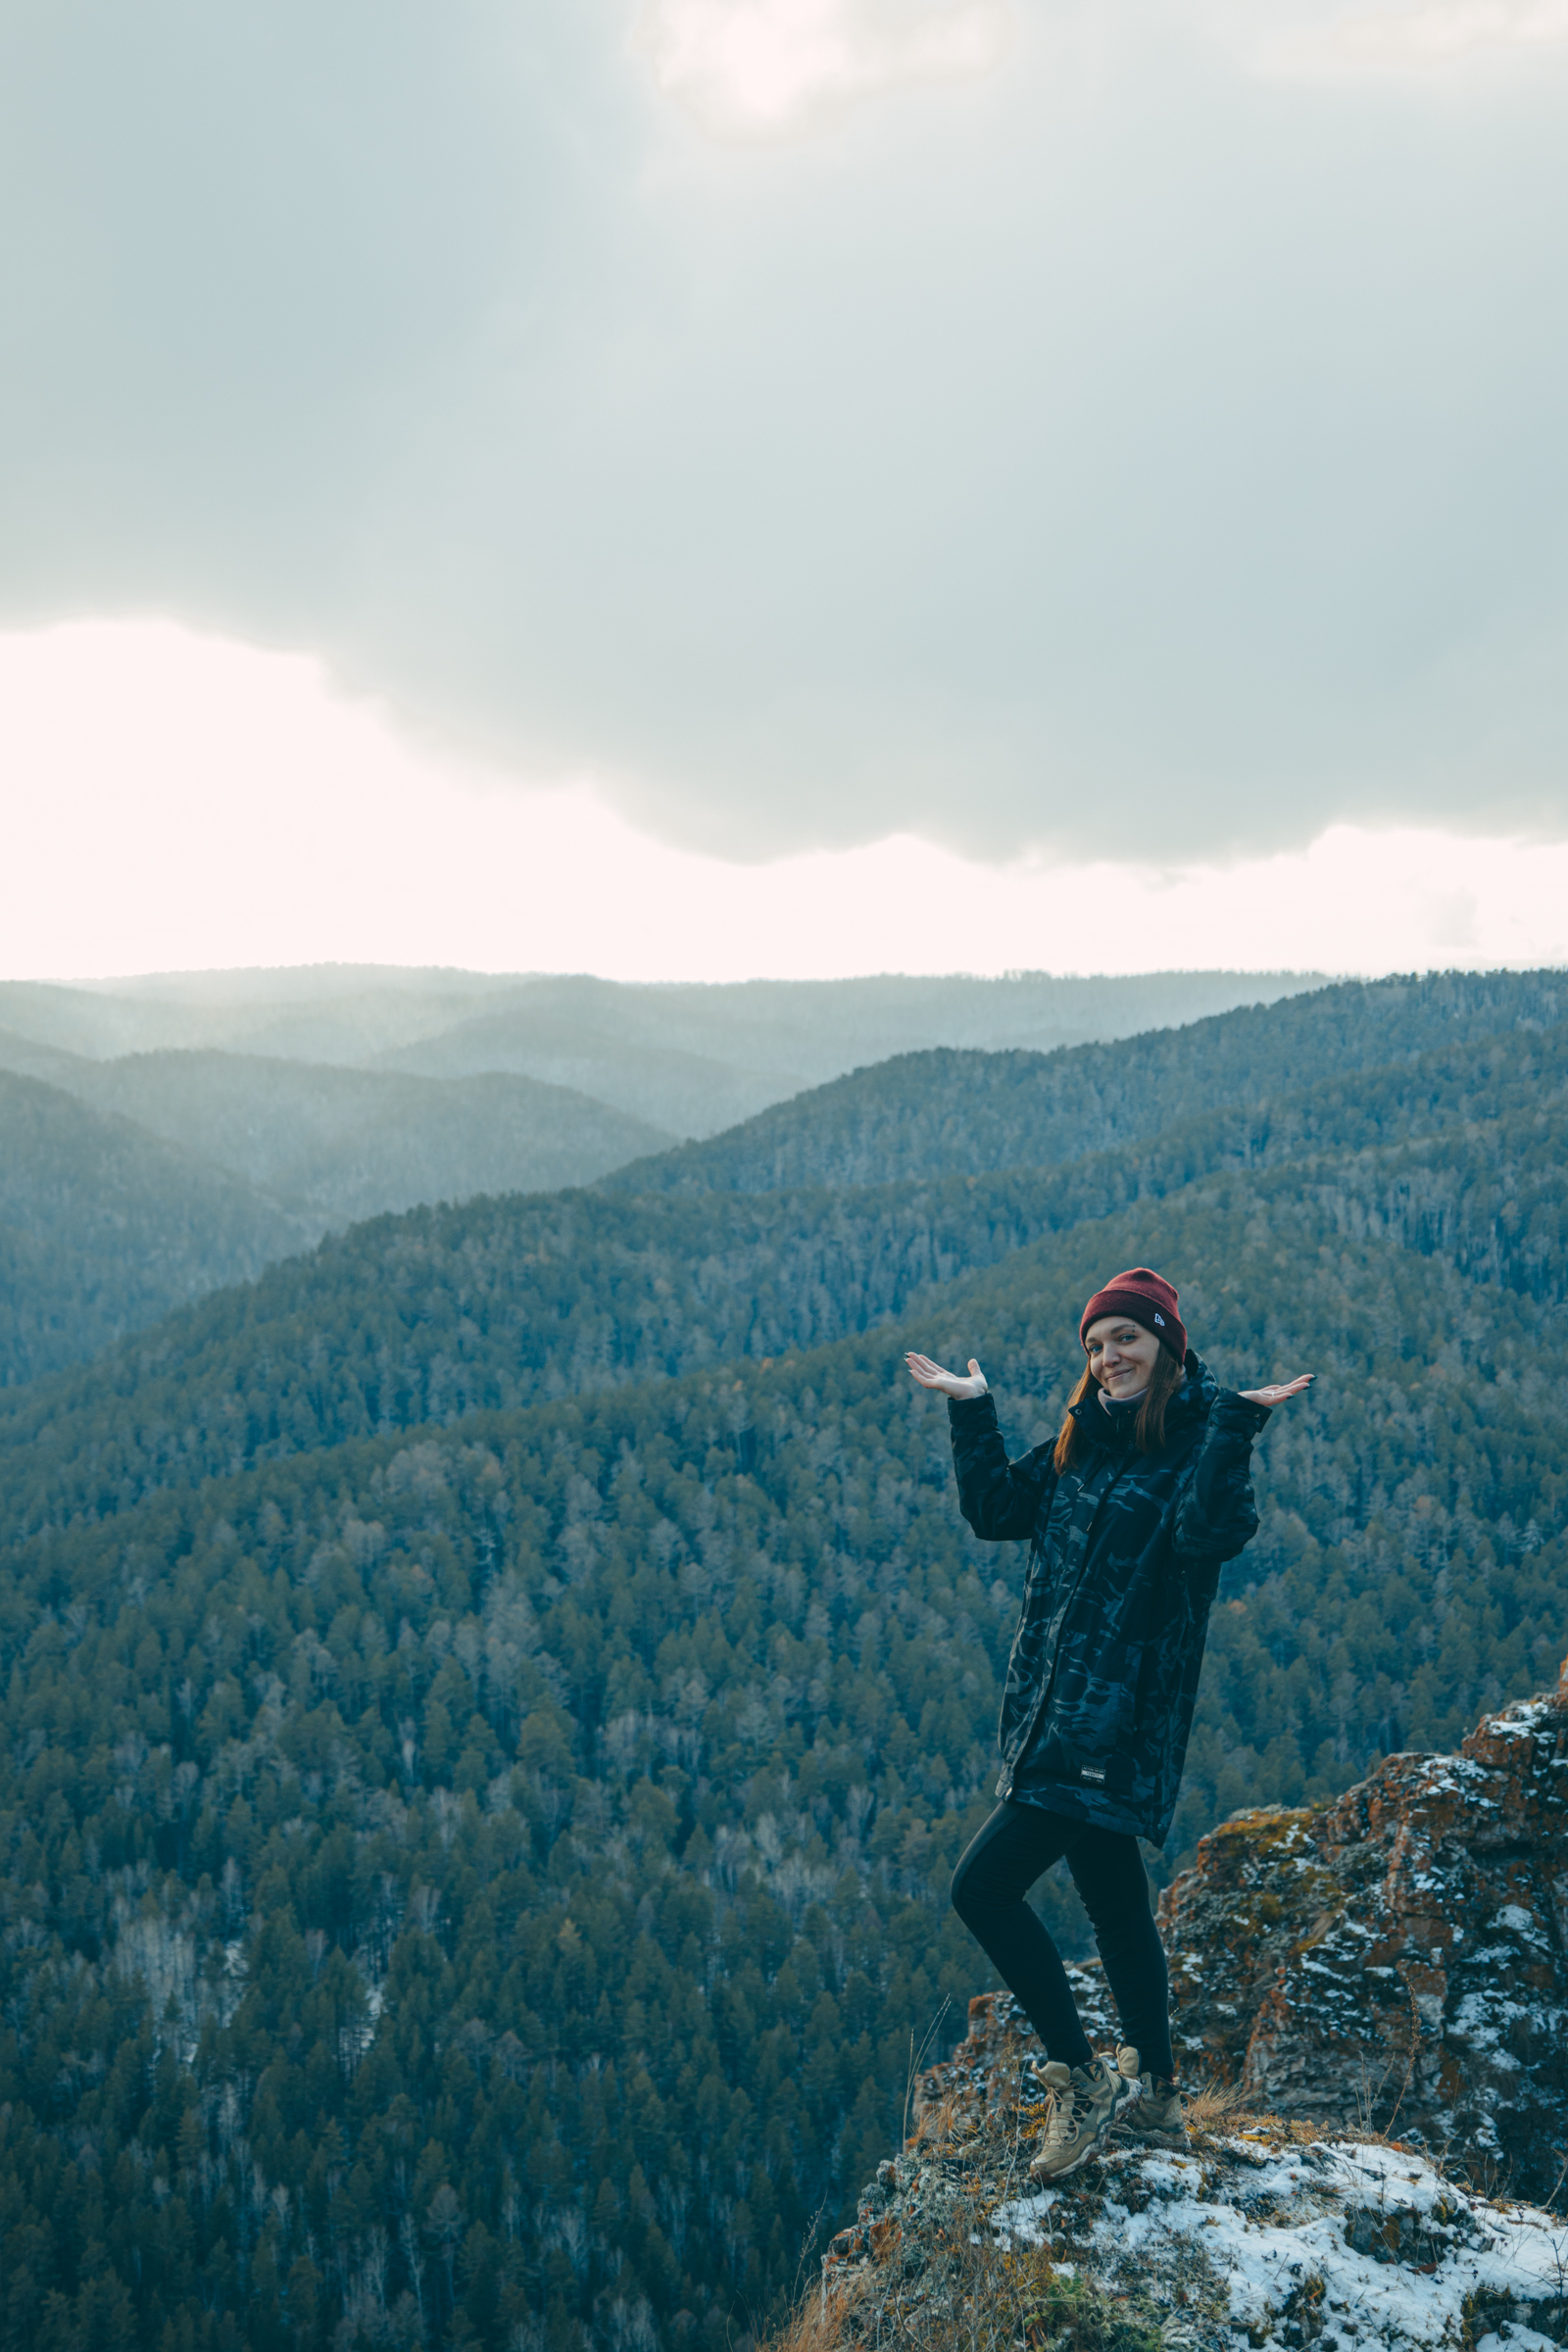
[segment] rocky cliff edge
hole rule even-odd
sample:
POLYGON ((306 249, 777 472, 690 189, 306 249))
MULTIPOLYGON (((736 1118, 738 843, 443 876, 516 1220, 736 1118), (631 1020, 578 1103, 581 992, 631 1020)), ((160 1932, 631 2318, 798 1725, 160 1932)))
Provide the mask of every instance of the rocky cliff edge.
MULTIPOLYGON (((1039 2044, 1010 1995, 986 1993, 970 2003, 967 2039, 913 2086, 906 2150, 883 2164, 824 2260, 821 2286, 791 2325, 789 2352, 902 2341, 947 2352, 1185 2352, 1453 2346, 1456 2352, 1535 2352, 1568 2344, 1568 2224, 1519 2195, 1559 2202, 1568 2150, 1568 1679, 1553 1691, 1487 1718, 1454 1756, 1394 1755, 1330 1807, 1242 1814, 1213 1831, 1160 1902, 1193 2145, 1181 2154, 1118 2143, 1051 2190, 1036 2191, 1026 2170, 1044 2110, 1034 2086, 1039 2044)), ((1106 2047, 1116 2038, 1102 1976, 1092 1967, 1071 1972, 1092 2039, 1106 2047)))
POLYGON ((1159 1919, 1171 1965, 1176 2042, 1183 2074, 1238 2085, 1249 2106, 1332 2127, 1352 2120, 1434 2151, 1472 2180, 1544 2200, 1561 2181, 1568 2146, 1568 1681, 1483 1721, 1454 1756, 1393 1754, 1329 1808, 1256 1812, 1234 1817, 1200 1841, 1195 1866, 1165 1889, 1159 1919))

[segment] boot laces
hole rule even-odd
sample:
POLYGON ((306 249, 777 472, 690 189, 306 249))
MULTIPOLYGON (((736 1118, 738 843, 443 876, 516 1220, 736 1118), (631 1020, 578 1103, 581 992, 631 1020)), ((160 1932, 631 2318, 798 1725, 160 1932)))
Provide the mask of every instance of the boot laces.
POLYGON ((1047 2128, 1048 2144, 1054 2145, 1069 2141, 1077 2134, 1081 2119, 1087 2115, 1093 2104, 1093 2090, 1074 2081, 1065 2091, 1056 2091, 1052 2094, 1052 2109, 1047 2128))

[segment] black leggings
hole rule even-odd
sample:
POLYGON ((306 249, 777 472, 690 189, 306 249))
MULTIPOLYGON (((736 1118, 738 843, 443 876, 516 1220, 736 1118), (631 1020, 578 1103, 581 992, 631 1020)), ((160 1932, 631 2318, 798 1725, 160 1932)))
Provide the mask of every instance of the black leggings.
POLYGON ((1135 1837, 1098 1829, 1035 1806, 1004 1801, 994 1811, 958 1861, 952 1885, 952 1902, 1027 2014, 1050 2058, 1079 2067, 1093 2055, 1059 1955, 1042 1922, 1023 1897, 1046 1869, 1064 1857, 1092 1923, 1126 2042, 1137 2045, 1142 2069, 1168 2080, 1174 2073, 1169 2030, 1166 1959, 1150 1905, 1147 1878, 1135 1837))

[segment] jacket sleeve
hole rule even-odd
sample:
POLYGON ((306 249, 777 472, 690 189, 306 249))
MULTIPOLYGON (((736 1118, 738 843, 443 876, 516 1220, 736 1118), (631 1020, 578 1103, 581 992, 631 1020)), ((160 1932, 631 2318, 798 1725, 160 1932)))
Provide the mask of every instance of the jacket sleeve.
POLYGON ((1172 1547, 1178 1558, 1221 1563, 1241 1553, 1259 1526, 1250 1480, 1250 1448, 1269 1416, 1269 1408, 1249 1402, 1234 1392, 1220 1391, 1211 1406, 1205 1432, 1176 1509, 1172 1547))
POLYGON ((1041 1446, 1015 1463, 1008 1462, 999 1427, 994 1400, 989 1392, 974 1399, 949 1399, 950 1428, 961 1513, 975 1535, 986 1541, 1024 1540, 1032 1535, 1042 1503, 1048 1501, 1056 1477, 1050 1446, 1041 1446))

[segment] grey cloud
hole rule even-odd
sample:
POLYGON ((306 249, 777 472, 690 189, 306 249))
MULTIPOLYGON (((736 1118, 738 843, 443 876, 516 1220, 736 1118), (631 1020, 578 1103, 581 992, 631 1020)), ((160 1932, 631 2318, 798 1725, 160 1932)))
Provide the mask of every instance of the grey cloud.
POLYGON ((1035 10, 990 77, 895 94, 790 141, 714 141, 655 95, 610 0, 150 5, 64 0, 0 17, 0 612, 13 625, 80 611, 155 610, 328 654, 343 677, 521 765, 591 767, 658 830, 744 857, 912 828, 991 857, 1032 842, 1107 855, 1214 855, 1302 841, 1335 816, 1568 829, 1568 67, 1560 50, 1460 76, 1339 86, 1260 78, 1191 19, 1035 10))

